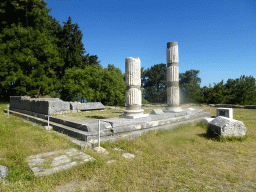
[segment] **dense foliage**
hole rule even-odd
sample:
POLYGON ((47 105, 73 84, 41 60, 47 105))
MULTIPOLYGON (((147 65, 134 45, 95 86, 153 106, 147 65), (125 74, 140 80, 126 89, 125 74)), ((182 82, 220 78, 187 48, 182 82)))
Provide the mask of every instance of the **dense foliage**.
POLYGON ((166 88, 166 64, 162 64, 164 63, 155 65, 148 69, 144 70, 144 68, 142 68, 141 77, 142 75, 142 82, 143 94, 146 100, 150 102, 161 103, 166 102, 166 93, 167 95, 166 88))
POLYGON ((79 101, 80 99, 89 101, 93 100, 100 101, 105 104, 112 105, 119 105, 124 104, 124 96, 126 87, 123 80, 124 76, 121 72, 121 70, 116 68, 112 65, 108 65, 108 68, 104 69, 100 66, 93 65, 95 66, 87 66, 83 69, 77 68, 76 67, 69 69, 67 69, 65 74, 61 81, 61 99, 71 101, 71 100, 75 101, 79 101))
POLYGON ((47 14, 48 10, 45 6, 44 1, 28 1, 28 2, 16 0, 3 0, 0 5, 1 18, 0 33, 0 72, 1 86, 0 84, 1 99, 8 100, 10 95, 27 95, 32 96, 43 93, 50 94, 54 91, 58 80, 57 77, 56 69, 64 64, 62 59, 59 56, 56 45, 49 37, 49 32, 46 28, 48 22, 49 22, 47 14))
POLYGON ((202 97, 201 102, 207 103, 220 104, 230 104, 251 105, 256 105, 256 80, 254 77, 250 76, 248 77, 244 75, 241 76, 241 77, 234 80, 230 79, 227 80, 226 84, 223 84, 223 79, 220 83, 216 84, 214 82, 214 87, 208 87, 210 88, 205 87, 201 88, 202 97))
POLYGON ((183 103, 197 103, 201 101, 200 87, 201 79, 198 77, 197 77, 200 71, 198 70, 189 70, 184 73, 180 73, 179 76, 180 95, 180 102, 183 103))

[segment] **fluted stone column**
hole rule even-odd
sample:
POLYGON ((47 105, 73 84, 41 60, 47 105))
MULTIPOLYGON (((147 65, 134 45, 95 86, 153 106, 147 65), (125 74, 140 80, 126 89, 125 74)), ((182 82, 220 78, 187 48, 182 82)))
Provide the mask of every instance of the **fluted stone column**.
POLYGON ((179 84, 179 68, 178 64, 179 60, 178 49, 178 43, 176 42, 168 42, 167 45, 166 53, 167 55, 167 106, 166 110, 170 112, 180 112, 182 111, 180 107, 179 108, 180 103, 179 84))
POLYGON ((125 61, 125 79, 127 88, 125 94, 126 98, 125 102, 126 110, 124 110, 124 114, 119 116, 121 117, 128 118, 132 118, 132 119, 136 118, 145 117, 149 115, 147 114, 143 114, 144 109, 141 109, 142 100, 142 96, 140 88, 141 84, 141 62, 139 58, 137 57, 127 57, 125 61))

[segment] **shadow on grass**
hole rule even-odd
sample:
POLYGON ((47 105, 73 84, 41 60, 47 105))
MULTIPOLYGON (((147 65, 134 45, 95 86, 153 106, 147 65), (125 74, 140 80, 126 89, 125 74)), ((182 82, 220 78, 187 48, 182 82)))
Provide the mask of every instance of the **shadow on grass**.
POLYGON ((201 137, 204 137, 205 139, 217 141, 221 142, 234 141, 234 142, 237 141, 243 142, 241 141, 246 141, 248 137, 247 136, 247 135, 243 137, 234 137, 236 136, 228 137, 223 137, 223 136, 218 134, 218 133, 212 131, 207 124, 205 124, 200 122, 196 125, 200 127, 201 127, 206 130, 206 133, 198 134, 197 135, 201 137))

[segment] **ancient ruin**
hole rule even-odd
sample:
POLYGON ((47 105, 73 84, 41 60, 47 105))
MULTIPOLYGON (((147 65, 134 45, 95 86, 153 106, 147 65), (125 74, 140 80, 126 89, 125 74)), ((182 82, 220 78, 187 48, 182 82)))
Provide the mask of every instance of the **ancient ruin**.
POLYGON ((124 110, 124 114, 119 116, 125 118, 130 118, 132 119, 144 117, 148 116, 148 114, 143 114, 144 109, 141 109, 142 100, 142 96, 140 88, 141 84, 141 62, 139 58, 137 57, 127 57, 125 61, 125 78, 127 89, 125 93, 126 100, 125 101, 126 110, 124 110))
POLYGON ((10 96, 10 110, 21 112, 25 111, 37 113, 42 114, 49 115, 68 112, 78 112, 82 110, 105 109, 104 108, 106 107, 100 102, 91 102, 87 103, 73 102, 65 102, 61 100, 58 98, 31 98, 28 96, 10 96))
POLYGON ((167 45, 166 53, 167 57, 167 107, 165 112, 180 112, 183 110, 179 107, 180 103, 179 84, 179 69, 178 64, 179 60, 178 51, 178 43, 176 42, 168 42, 167 45))
POLYGON ((210 129, 214 132, 215 132, 224 137, 230 137, 234 136, 235 137, 242 137, 246 135, 246 128, 242 121, 240 121, 222 116, 218 116, 208 124, 210 129))

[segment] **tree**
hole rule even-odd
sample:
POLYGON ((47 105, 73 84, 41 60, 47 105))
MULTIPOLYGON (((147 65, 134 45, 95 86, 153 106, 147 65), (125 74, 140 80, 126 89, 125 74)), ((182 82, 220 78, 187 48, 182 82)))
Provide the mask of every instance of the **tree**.
POLYGON ((62 58, 64 58, 64 63, 65 63, 62 69, 61 70, 61 74, 65 75, 64 74, 65 70, 69 68, 75 67, 83 69, 89 63, 91 62, 87 61, 91 58, 92 61, 96 63, 95 58, 91 56, 89 59, 89 54, 85 55, 82 55, 87 51, 85 51, 83 43, 81 42, 82 38, 82 34, 80 30, 78 30, 78 24, 71 24, 71 18, 69 17, 67 23, 63 22, 64 24, 63 29, 60 33, 59 36, 59 40, 60 38, 58 45, 60 48, 60 53, 62 58))
POLYGON ((223 83, 223 79, 220 83, 216 84, 214 83, 213 91, 212 92, 212 96, 210 102, 214 104, 224 104, 228 103, 229 98, 227 96, 229 95, 229 91, 225 85, 223 83))
POLYGON ((144 68, 142 68, 141 76, 142 82, 143 94, 145 95, 145 99, 150 102, 160 102, 162 103, 167 101, 166 98, 166 93, 167 95, 166 88, 166 64, 161 63, 153 66, 150 69, 144 70, 144 68))
POLYGON ((83 69, 78 68, 74 67, 72 68, 66 69, 65 74, 62 79, 61 82, 61 99, 64 100, 71 101, 71 100, 75 101, 79 101, 80 99, 84 100, 85 98, 86 100, 99 99, 100 101, 100 88, 102 81, 103 74, 103 70, 101 66, 88 66, 83 69))
POLYGON ((210 85, 209 87, 204 86, 203 88, 200 88, 200 92, 202 96, 201 101, 201 103, 205 103, 210 104, 213 96, 213 89, 210 85))
POLYGON ((182 96, 181 99, 181 103, 194 102, 198 102, 202 101, 202 96, 200 91, 200 87, 201 79, 198 77, 196 76, 198 75, 200 71, 198 70, 189 70, 184 73, 180 73, 179 76, 179 80, 180 92, 182 96))
POLYGON ((223 85, 223 79, 220 83, 216 84, 214 82, 214 87, 207 88, 206 86, 200 89, 203 96, 203 102, 217 104, 230 104, 251 105, 255 105, 256 103, 256 89, 255 82, 256 84, 255 78, 251 77, 247 77, 243 75, 241 77, 234 80, 229 78, 225 85, 223 85))
POLYGON ((49 34, 46 28, 48 21, 48 15, 49 9, 44 5, 48 4, 43 1, 31 0, 26 1, 13 0, 15 1, 3 0, 0 5, 1 18, 5 18, 5 20, 1 22, 0 44, 0 76, 1 80, 0 91, 3 96, 2 99, 9 100, 9 96, 14 95, 28 95, 33 97, 37 94, 47 94, 52 95, 56 85, 57 80, 56 76, 55 69, 60 66, 62 61, 58 56, 58 52, 55 45, 48 38, 49 34), (9 16, 12 15, 14 19, 9 16))
POLYGON ((114 105, 124 104, 125 95, 125 89, 126 87, 123 81, 123 75, 120 69, 114 67, 114 65, 108 65, 108 68, 104 69, 100 66, 92 65, 94 66, 87 66, 83 69, 78 68, 74 67, 70 69, 66 69, 65 74, 61 81, 61 99, 71 101, 71 100, 75 101, 79 101, 81 99, 85 99, 88 101, 94 100, 101 101, 103 104, 114 105))
POLYGON ((225 85, 227 89, 227 93, 226 97, 227 99, 226 104, 236 104, 237 102, 237 87, 239 80, 240 79, 234 79, 236 80, 230 79, 228 79, 225 85))
POLYGON ((236 89, 235 87, 236 93, 236 100, 238 104, 243 105, 255 105, 256 103, 256 83, 255 85, 256 81, 255 78, 251 76, 248 77, 244 75, 235 81, 239 82, 236 85, 236 89))
POLYGON ((115 68, 114 65, 108 64, 108 66, 105 70, 104 68, 104 74, 101 91, 102 95, 101 99, 104 104, 111 105, 124 105, 125 101, 125 94, 126 86, 124 82, 124 74, 122 74, 120 69, 119 68, 115 68))
POLYGON ((87 60, 86 60, 85 64, 86 62, 86 66, 91 65, 101 66, 100 65, 100 61, 98 61, 98 56, 96 55, 92 55, 88 57, 90 58, 87 60))

